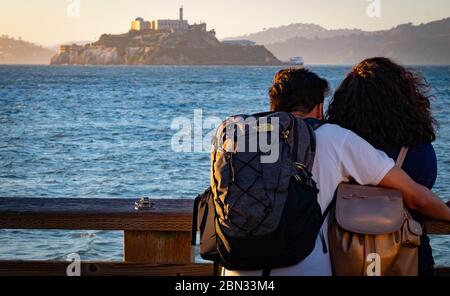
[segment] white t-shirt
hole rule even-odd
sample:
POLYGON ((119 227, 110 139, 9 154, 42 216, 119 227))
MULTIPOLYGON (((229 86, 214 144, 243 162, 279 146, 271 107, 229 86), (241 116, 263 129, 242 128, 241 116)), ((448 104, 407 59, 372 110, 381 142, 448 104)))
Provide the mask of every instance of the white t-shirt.
MULTIPOLYGON (((351 131, 332 124, 326 124, 316 130, 316 136, 317 146, 315 159, 312 171, 313 178, 317 183, 320 191, 318 195, 318 200, 323 213, 333 199, 335 191, 340 183, 349 181, 353 178, 357 182, 362 185, 378 185, 390 170, 395 166, 395 162, 391 159, 383 152, 376 149, 363 139, 351 131)), ((332 275, 331 261, 328 253, 324 253, 320 236, 319 234, 313 252, 301 262, 296 265, 284 268, 278 268, 271 271, 271 276, 328 276, 332 275)), ((222 275, 231 276, 257 276, 262 275, 262 271, 232 271, 224 270, 222 275)), ((325 222, 322 228, 325 238, 326 244, 328 244, 327 232, 329 223, 325 222)))

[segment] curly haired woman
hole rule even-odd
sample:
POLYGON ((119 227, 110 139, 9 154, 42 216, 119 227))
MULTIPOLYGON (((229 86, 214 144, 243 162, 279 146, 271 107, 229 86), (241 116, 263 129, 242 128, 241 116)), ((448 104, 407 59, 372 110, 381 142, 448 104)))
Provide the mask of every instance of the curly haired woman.
MULTIPOLYGON (((431 143, 436 139, 435 131, 436 123, 432 115, 430 107, 429 85, 424 79, 413 72, 395 63, 387 58, 377 57, 364 60, 353 68, 338 88, 335 93, 327 113, 329 122, 351 130, 366 140, 375 147, 386 152, 391 158, 396 159, 400 152, 401 147, 409 147, 403 168, 414 181, 431 189, 436 181, 437 171, 437 163, 435 151, 431 143)), ((419 275, 432 275, 434 262, 428 236, 424 233, 421 239, 421 246, 419 250, 419 275)), ((414 213, 415 218, 421 221, 421 217, 414 213)))

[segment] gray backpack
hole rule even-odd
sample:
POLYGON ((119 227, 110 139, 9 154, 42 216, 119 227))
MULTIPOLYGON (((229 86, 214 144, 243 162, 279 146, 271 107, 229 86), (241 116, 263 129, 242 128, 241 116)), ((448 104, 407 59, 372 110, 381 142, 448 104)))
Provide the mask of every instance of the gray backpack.
POLYGON ((312 252, 325 217, 317 201, 318 190, 310 172, 314 161, 316 143, 314 129, 314 125, 318 126, 318 122, 309 123, 295 117, 289 113, 280 112, 260 114, 249 116, 244 115, 231 117, 219 127, 213 142, 211 157, 211 187, 203 194, 196 198, 194 207, 193 234, 192 244, 196 245, 196 230, 200 228, 201 256, 205 259, 219 263, 229 270, 265 270, 266 274, 273 268, 294 265, 300 262, 312 252))

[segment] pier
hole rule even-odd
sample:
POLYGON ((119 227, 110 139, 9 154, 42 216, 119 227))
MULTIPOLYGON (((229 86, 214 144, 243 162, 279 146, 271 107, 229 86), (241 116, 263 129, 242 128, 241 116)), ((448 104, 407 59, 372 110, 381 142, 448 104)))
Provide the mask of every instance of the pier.
MULTIPOLYGON (((187 199, 161 199, 151 200, 153 206, 147 209, 135 210, 135 199, 49 198, 0 198, 0 229, 41 229, 64 230, 108 230, 123 231, 124 259, 120 262, 105 262, 81 261, 81 276, 211 276, 219 274, 212 263, 195 263, 194 250, 190 245, 191 239, 191 231, 193 200, 187 199)), ((70 262, 64 261, 33 261, 9 260, 0 262, 0 276, 66 276, 66 270, 70 262)), ((438 221, 426 221, 426 229, 430 235, 450 235, 450 223, 438 221)), ((450 275, 450 267, 437 267, 436 275, 450 275)))

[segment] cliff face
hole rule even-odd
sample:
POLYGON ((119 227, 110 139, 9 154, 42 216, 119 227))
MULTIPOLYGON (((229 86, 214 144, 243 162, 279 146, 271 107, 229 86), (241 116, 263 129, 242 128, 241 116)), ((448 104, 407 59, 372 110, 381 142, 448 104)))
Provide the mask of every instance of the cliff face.
POLYGON ((263 46, 251 46, 227 45, 218 41, 212 33, 195 29, 191 29, 187 31, 171 32, 150 31, 144 32, 131 32, 120 35, 102 35, 96 43, 77 48, 69 53, 58 54, 52 58, 51 64, 129 65, 277 65, 282 63, 263 46))

